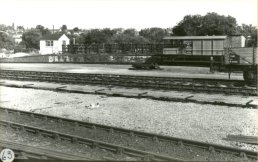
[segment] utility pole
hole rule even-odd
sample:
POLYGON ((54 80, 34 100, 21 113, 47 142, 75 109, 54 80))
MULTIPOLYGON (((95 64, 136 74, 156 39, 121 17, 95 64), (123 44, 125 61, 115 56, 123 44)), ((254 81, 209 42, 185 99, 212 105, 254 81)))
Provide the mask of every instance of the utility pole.
MULTIPOLYGON (((53 55, 53 51, 54 41, 52 39, 53 43, 50 42, 51 45, 52 43, 52 53, 53 55)), ((54 34, 54 24, 53 27, 53 33, 51 34, 54 34)))

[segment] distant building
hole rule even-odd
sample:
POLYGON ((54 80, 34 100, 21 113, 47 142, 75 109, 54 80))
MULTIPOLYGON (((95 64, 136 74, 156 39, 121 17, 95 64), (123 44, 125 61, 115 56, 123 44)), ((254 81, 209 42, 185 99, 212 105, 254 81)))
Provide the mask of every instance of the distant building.
POLYGON ((64 34, 50 34, 52 35, 47 35, 42 37, 40 41, 40 49, 39 53, 43 55, 48 54, 57 54, 62 53, 62 45, 68 45, 70 43, 70 39, 64 34))
POLYGON ((219 55, 223 54, 223 52, 225 45, 226 36, 172 36, 168 37, 163 37, 164 43, 169 44, 169 47, 165 48, 163 48, 163 54, 179 54, 208 55, 219 55))
POLYGON ((18 43, 22 42, 22 38, 23 32, 16 32, 13 36, 13 37, 15 44, 20 44, 18 43))
POLYGON ((50 29, 48 30, 52 33, 50 34, 54 34, 62 31, 60 30, 62 29, 54 29, 50 30, 50 29))
POLYGON ((233 35, 229 36, 176 36, 164 37, 163 40, 166 45, 163 49, 163 54, 178 54, 209 55, 222 55, 224 50, 224 48, 230 47, 234 48, 235 47, 245 47, 245 37, 241 35, 233 35))

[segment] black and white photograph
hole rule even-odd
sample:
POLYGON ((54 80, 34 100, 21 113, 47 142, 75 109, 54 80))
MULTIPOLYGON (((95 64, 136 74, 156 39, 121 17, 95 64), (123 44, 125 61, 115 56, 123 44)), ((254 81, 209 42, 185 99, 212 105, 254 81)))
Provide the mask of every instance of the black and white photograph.
POLYGON ((125 161, 246 161, 254 162, 258 161, 257 58, 257 0, 0 0, 0 161, 9 162, 20 160, 40 160, 125 161))

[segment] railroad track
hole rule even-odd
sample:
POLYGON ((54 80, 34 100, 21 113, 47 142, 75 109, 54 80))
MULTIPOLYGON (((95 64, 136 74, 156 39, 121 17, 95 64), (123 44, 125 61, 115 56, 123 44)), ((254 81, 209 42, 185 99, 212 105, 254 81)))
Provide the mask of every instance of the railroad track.
POLYGON ((52 150, 45 149, 36 147, 34 147, 10 141, 0 140, 0 148, 3 149, 7 148, 13 150, 15 155, 15 159, 38 159, 57 160, 59 159, 64 160, 93 160, 85 156, 76 155, 72 154, 65 153, 52 150))
POLYGON ((28 126, 23 124, 15 123, 8 121, 0 120, 0 126, 2 126, 13 129, 17 131, 20 131, 34 134, 42 137, 51 138, 58 140, 62 140, 69 141, 76 144, 81 144, 86 145, 94 149, 97 148, 106 150, 114 153, 115 154, 122 154, 126 155, 130 157, 135 157, 144 160, 166 161, 183 161, 183 160, 171 157, 161 155, 149 152, 147 152, 130 148, 107 143, 97 140, 90 139, 72 135, 67 134, 54 131, 50 130, 47 130, 36 127, 28 126))
MULTIPOLYGON (((69 119, 58 117, 29 112, 4 108, 0 107, 0 112, 7 116, 14 115, 18 115, 16 118, 23 116, 29 117, 29 120, 34 119, 38 119, 48 121, 55 121, 62 124, 63 127, 68 127, 69 124, 82 131, 82 129, 79 129, 81 127, 95 131, 99 131, 103 134, 117 134, 124 134, 130 137, 135 137, 139 139, 148 139, 153 142, 160 143, 160 142, 169 143, 167 142, 177 145, 178 148, 183 147, 193 148, 200 149, 204 151, 213 153, 217 154, 223 153, 233 155, 239 157, 252 159, 257 160, 257 152, 252 151, 219 145, 190 140, 179 138, 164 136, 156 134, 149 133, 138 131, 131 130, 103 125, 93 123, 85 122, 69 119)), ((121 148, 111 145, 113 151, 121 150, 128 150, 128 154, 132 150, 125 148, 121 146, 121 148)), ((17 127, 17 125, 13 123, 9 124, 5 121, 0 121, 0 125, 17 127)), ((73 137, 69 136, 71 141, 80 141, 81 138, 77 137, 73 137)), ((29 127, 28 130, 23 126, 18 125, 19 129, 20 128, 24 127, 26 130, 31 131, 35 133, 38 132, 29 127)), ((141 154, 142 158, 150 156, 146 151, 141 154)), ((93 140, 90 140, 86 142, 91 145, 95 145, 93 140)), ((68 135, 58 135, 59 137, 63 138, 67 138, 68 135)), ((100 142, 100 146, 104 147, 107 145, 100 142)), ((52 136, 57 138, 56 132, 52 136)), ((161 160, 158 156, 156 160, 161 160)), ((153 158, 156 155, 152 155, 153 158)), ((95 134, 100 134, 99 132, 95 134)))
POLYGON ((10 70, 0 70, 0 78, 4 79, 21 80, 33 81, 54 82, 60 83, 79 84, 92 84, 103 85, 116 86, 133 87, 146 88, 159 89, 174 90, 183 91, 181 90, 190 91, 200 92, 215 93, 220 93, 235 94, 250 95, 257 96, 257 91, 256 87, 246 87, 243 80, 235 80, 215 79, 193 78, 186 78, 164 77, 138 76, 126 75, 100 74, 92 74, 72 73, 50 72, 23 71, 10 70))

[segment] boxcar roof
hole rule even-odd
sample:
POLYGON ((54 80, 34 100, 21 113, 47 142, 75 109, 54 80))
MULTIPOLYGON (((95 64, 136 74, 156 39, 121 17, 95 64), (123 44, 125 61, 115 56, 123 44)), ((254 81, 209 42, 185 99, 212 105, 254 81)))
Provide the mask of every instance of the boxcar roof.
POLYGON ((165 37, 162 39, 167 40, 208 40, 206 39, 211 40, 218 39, 223 40, 221 39, 226 39, 227 36, 168 36, 170 37, 165 37))

